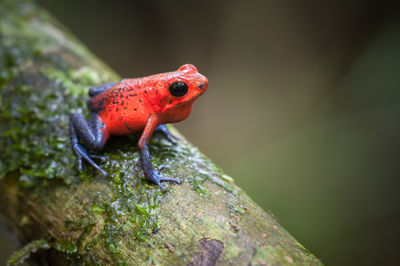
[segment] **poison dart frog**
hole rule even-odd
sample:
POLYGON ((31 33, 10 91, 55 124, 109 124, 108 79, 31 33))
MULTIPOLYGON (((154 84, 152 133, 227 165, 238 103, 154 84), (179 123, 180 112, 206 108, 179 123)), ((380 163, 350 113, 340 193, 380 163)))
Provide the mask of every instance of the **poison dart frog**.
POLYGON ((91 114, 89 122, 81 113, 73 113, 70 117, 70 135, 72 146, 78 160, 78 170, 82 171, 82 159, 87 162, 106 176, 108 174, 91 159, 96 158, 104 160, 104 157, 92 154, 102 150, 111 135, 124 135, 136 132, 143 132, 138 142, 140 161, 146 179, 157 184, 164 192, 166 189, 161 182, 168 182, 183 183, 180 179, 160 176, 159 173, 163 167, 155 170, 152 165, 148 144, 153 132, 158 131, 164 135, 171 143, 176 144, 176 137, 171 134, 165 124, 178 122, 187 118, 191 112, 196 99, 206 91, 208 84, 207 78, 198 72, 197 68, 190 64, 185 64, 176 71, 158 74, 140 78, 128 79, 91 88, 89 92, 90 99, 88 103, 91 114))

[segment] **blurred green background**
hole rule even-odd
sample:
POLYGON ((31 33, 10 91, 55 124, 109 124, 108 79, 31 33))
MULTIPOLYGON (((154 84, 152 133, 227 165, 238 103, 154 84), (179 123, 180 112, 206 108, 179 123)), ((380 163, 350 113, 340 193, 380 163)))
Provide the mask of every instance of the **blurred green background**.
POLYGON ((397 263, 400 209, 399 193, 400 147, 400 10, 394 1, 230 1, 112 1, 37 0, 95 53, 123 77, 134 77, 174 70, 184 63, 194 63, 209 79, 209 88, 206 95, 199 99, 191 116, 177 126, 183 134, 227 173, 264 209, 272 211, 286 229, 307 248, 328 265, 388 265, 397 263))

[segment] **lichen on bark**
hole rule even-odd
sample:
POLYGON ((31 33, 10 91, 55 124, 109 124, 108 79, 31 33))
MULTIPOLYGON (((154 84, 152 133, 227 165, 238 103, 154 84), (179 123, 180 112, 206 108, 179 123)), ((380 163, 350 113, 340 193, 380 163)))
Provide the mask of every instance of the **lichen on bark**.
MULTIPOLYGON (((29 1, 3 0, 0 5, 0 205, 2 211, 20 232, 21 242, 27 244, 25 251, 37 246, 31 243, 41 243, 49 256, 47 258, 58 264, 82 263, 97 264, 124 264, 135 265, 145 263, 179 265, 185 264, 200 265, 207 263, 232 264, 320 264, 319 260, 307 251, 278 224, 275 218, 265 212, 258 206, 208 159, 183 138, 175 147, 157 134, 151 139, 150 148, 154 166, 167 165, 162 174, 184 179, 183 185, 168 184, 169 190, 163 194, 158 187, 145 182, 138 158, 137 135, 111 138, 103 153, 107 160, 100 165, 110 174, 105 177, 86 165, 81 175, 76 168, 76 160, 70 148, 68 134, 69 113, 78 112, 88 115, 86 104, 88 88, 102 83, 118 80, 118 76, 94 56, 46 12, 29 1)), ((25 257, 23 251, 20 256, 14 258, 25 257)))

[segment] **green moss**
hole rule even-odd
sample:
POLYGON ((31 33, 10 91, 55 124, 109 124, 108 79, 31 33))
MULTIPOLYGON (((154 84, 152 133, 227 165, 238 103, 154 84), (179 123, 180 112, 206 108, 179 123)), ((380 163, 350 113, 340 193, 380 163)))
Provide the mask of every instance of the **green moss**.
POLYGON ((167 167, 165 171, 165 175, 171 175, 188 181, 191 185, 193 190, 206 197, 208 197, 210 193, 204 185, 206 181, 216 184, 228 192, 234 192, 232 188, 225 181, 232 181, 229 177, 224 175, 221 169, 219 168, 200 152, 197 148, 187 145, 184 140, 180 141, 176 146, 171 144, 166 140, 155 135, 150 142, 150 151, 153 157, 153 162, 155 166, 164 165, 172 161, 180 163, 176 164, 167 167), (184 176, 181 174, 189 171, 197 174, 190 176, 184 176), (215 172, 215 175, 210 175, 209 172, 215 172))
POLYGON ((222 174, 221 177, 224 181, 230 182, 234 182, 234 179, 231 177, 225 174, 222 174))
POLYGON ((97 204, 93 204, 91 207, 91 210, 94 215, 101 214, 105 212, 105 211, 102 207, 97 204))
POLYGON ((301 244, 302 243, 296 242, 296 244, 301 250, 307 254, 312 255, 312 253, 301 244))
MULTIPOLYGON (((137 147, 138 135, 114 138, 109 141, 103 153, 107 160, 99 165, 111 175, 107 177, 100 176, 97 171, 84 163, 84 171, 79 174, 76 168, 76 159, 70 147, 68 132, 69 115, 73 112, 81 112, 88 116, 86 105, 88 87, 118 79, 113 73, 104 71, 104 66, 95 59, 87 55, 87 51, 61 34, 47 34, 58 30, 54 27, 43 22, 42 17, 48 18, 46 13, 32 11, 29 4, 23 7, 19 4, 12 7, 29 13, 25 20, 6 14, 0 24, 2 31, 7 32, 7 38, 0 38, 0 145, 2 149, 0 156, 0 179, 12 170, 19 174, 19 183, 26 188, 40 188, 61 185, 73 185, 92 181, 110 182, 112 194, 100 196, 84 208, 86 215, 66 219, 65 226, 73 232, 81 232, 77 240, 68 240, 58 239, 54 247, 61 252, 89 254, 100 243, 105 243, 115 262, 120 260, 120 243, 126 235, 121 234, 126 226, 132 229, 129 236, 137 242, 148 242, 152 235, 161 228, 158 220, 159 202, 163 195, 158 187, 145 181, 139 160, 137 147), (82 53, 87 61, 79 61, 82 53), (80 63, 73 66, 69 65, 71 61, 80 63), (102 72, 98 71, 100 65, 102 72)), ((225 181, 230 182, 216 166, 196 149, 190 147, 183 141, 174 146, 159 135, 155 135, 150 142, 150 150, 155 168, 167 165, 160 175, 180 178, 189 184, 195 192, 205 197, 212 193, 207 189, 206 182, 217 184, 227 192, 232 192, 231 188, 225 181)), ((64 206, 65 210, 73 209, 74 205, 67 202, 64 206)), ((166 184, 166 186, 178 186, 175 184, 166 184)), ((150 260, 155 261, 150 253, 150 260)), ((16 11, 9 14, 19 14, 16 11)))
POLYGON ((108 246, 107 245, 108 249, 111 253, 116 254, 120 253, 120 250, 112 243, 111 242, 108 246))
MULTIPOLYGON (((67 143, 68 137, 65 132, 68 121, 69 110, 85 103, 82 99, 66 92, 65 84, 56 84, 58 79, 49 79, 44 75, 35 75, 34 81, 31 77, 40 67, 34 65, 38 59, 32 43, 21 42, 19 38, 20 24, 6 24, 9 34, 7 39, 1 39, 0 46, 2 52, 1 63, 3 76, 8 78, 2 79, 0 84, 2 103, 0 107, 0 119, 8 122, 0 124, 0 144, 5 150, 0 156, 2 175, 9 171, 20 171, 22 185, 29 186, 41 183, 40 179, 52 179, 72 176, 72 172, 68 170, 73 158, 62 155, 58 151, 68 148, 67 143), (16 73, 23 69, 25 73, 16 73), (37 83, 41 84, 40 89, 33 89, 39 87, 37 83), (10 34, 13 30, 16 34, 10 34)), ((55 60, 51 61, 46 60, 47 64, 62 69, 59 61, 55 60)), ((65 183, 70 183, 72 178, 64 178, 65 183)), ((37 44, 34 40, 30 40, 35 44, 37 44)))
POLYGON ((39 239, 41 240, 36 240, 29 243, 19 250, 13 253, 6 263, 9 265, 15 265, 23 263, 26 259, 28 259, 31 255, 39 250, 46 250, 50 248, 50 247, 49 243, 45 240, 43 239, 39 239))
POLYGON ((197 174, 188 178, 194 190, 198 192, 204 196, 208 196, 209 193, 203 184, 207 181, 215 184, 219 186, 228 192, 233 192, 233 190, 222 178, 224 175, 221 169, 219 168, 200 152, 197 148, 193 147, 189 148, 190 146, 185 145, 181 145, 182 149, 187 151, 181 153, 185 158, 189 157, 192 160, 185 160, 185 165, 187 169, 190 169, 197 173, 197 174), (210 171, 211 172, 215 173, 210 175, 210 171))
POLYGON ((52 68, 46 68, 41 71, 50 81, 59 82, 62 86, 66 88, 66 93, 72 95, 83 96, 87 96, 88 89, 93 86, 106 82, 108 80, 105 78, 100 78, 99 73, 92 68, 85 66, 75 70, 71 69, 66 72, 58 69, 52 68))
POLYGON ((68 75, 72 80, 79 81, 84 84, 86 84, 90 86, 101 84, 109 79, 107 75, 103 75, 103 77, 93 68, 86 66, 84 66, 76 70, 69 70, 68 75))
POLYGON ((66 88, 66 93, 79 96, 79 95, 84 96, 86 95, 87 90, 83 89, 83 87, 79 84, 77 84, 66 75, 65 72, 55 69, 47 68, 42 71, 42 72, 48 79, 61 84, 66 88))
POLYGON ((239 214, 244 215, 245 213, 245 211, 243 207, 239 205, 235 204, 231 202, 227 202, 227 204, 231 211, 235 214, 239 214))
POLYGON ((76 172, 74 168, 76 161, 69 148, 68 128, 69 114, 85 106, 87 89, 91 86, 96 85, 115 75, 106 73, 100 76, 94 67, 88 65, 75 69, 70 68, 65 61, 51 53, 55 49, 60 49, 60 35, 54 34, 43 34, 38 38, 38 30, 42 32, 48 30, 56 31, 56 28, 49 28, 49 24, 41 22, 40 16, 49 17, 43 12, 33 11, 30 4, 18 1, 7 1, 3 3, 10 12, 4 13, 0 25, 3 34, 7 34, 7 38, 0 38, 0 120, 7 122, 0 124, 0 146, 5 147, 0 156, 0 179, 9 171, 20 171, 20 182, 26 187, 48 183, 48 179, 62 179, 66 184, 70 184, 75 178, 76 172), (22 12, 25 16, 27 22, 17 16, 22 12), (69 150, 65 155, 59 152, 64 150, 69 150))
POLYGON ((59 251, 64 253, 71 254, 75 253, 78 251, 78 247, 76 244, 66 241, 60 241, 52 245, 52 247, 59 251))

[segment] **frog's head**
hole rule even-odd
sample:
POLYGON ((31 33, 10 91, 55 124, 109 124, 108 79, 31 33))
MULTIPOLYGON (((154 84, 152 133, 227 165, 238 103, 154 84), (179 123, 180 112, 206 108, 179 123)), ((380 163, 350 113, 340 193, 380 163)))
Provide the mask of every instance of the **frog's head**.
POLYGON ((205 92, 208 86, 208 79, 198 72, 197 68, 193 65, 189 64, 184 64, 177 71, 171 72, 166 81, 165 87, 169 89, 166 92, 168 101, 162 111, 163 121, 171 123, 180 121, 186 118, 190 113, 192 109, 194 101, 205 92))
POLYGON ((169 81, 169 85, 168 88, 170 96, 172 99, 172 103, 176 106, 189 102, 193 102, 194 100, 205 92, 208 86, 208 79, 204 76, 198 72, 197 68, 193 65, 189 64, 185 64, 178 69, 169 81))

